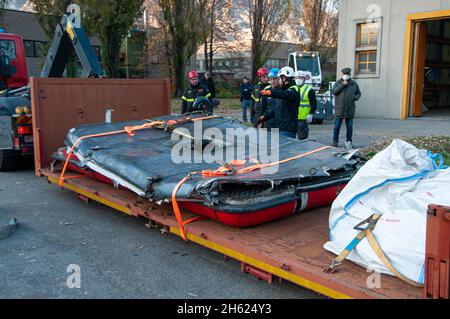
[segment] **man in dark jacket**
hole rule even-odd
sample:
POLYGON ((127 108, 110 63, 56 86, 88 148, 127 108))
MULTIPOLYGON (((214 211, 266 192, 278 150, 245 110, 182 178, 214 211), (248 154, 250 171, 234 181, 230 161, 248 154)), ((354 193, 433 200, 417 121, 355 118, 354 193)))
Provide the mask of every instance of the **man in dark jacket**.
POLYGON ((247 109, 252 109, 252 96, 254 88, 247 77, 243 77, 243 84, 242 82, 240 86, 241 100, 242 106, 243 122, 247 122, 247 109))
POLYGON ((261 106, 261 101, 262 95, 261 97, 260 91, 262 90, 269 85, 269 81, 268 77, 269 71, 267 68, 261 68, 257 70, 258 83, 254 86, 254 92, 252 96, 253 100, 253 106, 251 112, 251 119, 252 123, 255 123, 258 119, 258 118, 264 114, 264 111, 262 111, 261 106))
POLYGON ((347 137, 345 145, 347 149, 352 149, 353 123, 353 119, 355 115, 355 108, 356 110, 355 101, 359 101, 361 94, 358 84, 354 80, 350 78, 351 74, 351 68, 344 68, 342 71, 342 78, 335 83, 331 92, 335 95, 335 114, 336 118, 332 146, 337 147, 339 140, 339 134, 342 123, 345 119, 347 130, 347 137))
MULTIPOLYGON (((279 124, 282 108, 284 101, 281 99, 276 99, 272 97, 268 96, 261 96, 261 109, 262 115, 258 116, 258 120, 255 124, 255 127, 260 128, 264 127, 269 130, 272 128, 279 128, 279 124)), ((278 75, 280 70, 277 68, 272 68, 270 71, 268 76, 270 85, 266 86, 264 90, 276 89, 280 88, 280 80, 278 75)))
MULTIPOLYGON (((276 125, 279 129, 280 135, 296 138, 297 132, 297 121, 300 102, 300 96, 295 81, 295 71, 290 67, 285 67, 281 69, 279 74, 281 89, 273 89, 260 91, 262 96, 269 96, 275 99, 279 99, 284 100, 277 116, 276 125)), ((259 120, 265 121, 264 117, 259 120)))
POLYGON ((200 84, 207 88, 208 90, 211 94, 211 98, 214 99, 215 99, 216 95, 216 90, 214 81, 210 73, 207 71, 201 79, 200 84))
POLYGON ((189 113, 196 111, 202 111, 205 113, 213 113, 213 106, 211 94, 206 87, 202 86, 199 82, 199 77, 197 71, 192 71, 188 73, 189 85, 185 91, 182 97, 182 114, 189 113), (195 100, 200 97, 206 97, 210 102, 208 106, 204 107, 194 107, 195 100))

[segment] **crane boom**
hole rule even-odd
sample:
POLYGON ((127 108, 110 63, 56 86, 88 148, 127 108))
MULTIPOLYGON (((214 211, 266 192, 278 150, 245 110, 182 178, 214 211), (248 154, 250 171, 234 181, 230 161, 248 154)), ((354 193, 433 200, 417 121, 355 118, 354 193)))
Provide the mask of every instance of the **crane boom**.
POLYGON ((43 68, 41 72, 41 77, 62 77, 70 57, 74 53, 77 55, 83 68, 82 77, 104 77, 104 71, 95 53, 90 44, 89 39, 84 29, 81 25, 80 8, 76 5, 70 5, 67 10, 68 12, 64 14, 60 22, 56 27, 51 46, 48 51, 43 68))

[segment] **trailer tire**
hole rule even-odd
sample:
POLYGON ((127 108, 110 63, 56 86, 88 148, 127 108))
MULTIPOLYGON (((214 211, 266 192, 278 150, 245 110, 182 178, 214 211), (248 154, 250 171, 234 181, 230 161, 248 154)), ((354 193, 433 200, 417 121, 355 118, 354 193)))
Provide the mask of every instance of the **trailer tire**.
POLYGON ((7 150, 0 150, 0 172, 11 171, 17 168, 17 159, 13 151, 7 150))

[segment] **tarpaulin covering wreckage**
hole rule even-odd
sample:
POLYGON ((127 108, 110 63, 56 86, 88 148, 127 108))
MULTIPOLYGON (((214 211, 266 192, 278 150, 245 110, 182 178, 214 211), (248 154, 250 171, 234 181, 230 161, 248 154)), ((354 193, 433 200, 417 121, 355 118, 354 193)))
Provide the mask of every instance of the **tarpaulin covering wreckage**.
MULTIPOLYGON (((231 226, 240 227, 252 226, 284 217, 303 210, 330 204, 356 172, 360 165, 360 160, 345 158, 336 149, 311 141, 301 141, 262 130, 251 129, 234 119, 198 114, 180 116, 166 116, 147 120, 117 123, 105 123, 84 125, 70 130, 66 137, 65 146, 56 151, 52 158, 65 163, 65 168, 79 172, 126 189, 155 202, 173 201, 175 211, 179 207, 200 215, 206 216, 231 226)), ((65 176, 62 170, 61 181, 65 176)))

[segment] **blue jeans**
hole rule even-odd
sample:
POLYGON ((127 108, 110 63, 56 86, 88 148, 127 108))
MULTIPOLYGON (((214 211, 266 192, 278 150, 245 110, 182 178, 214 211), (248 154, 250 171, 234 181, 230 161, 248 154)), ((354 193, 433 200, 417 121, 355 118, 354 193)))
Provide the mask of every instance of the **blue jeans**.
POLYGON ((251 109, 250 110, 250 115, 252 115, 252 111, 253 101, 251 100, 244 100, 246 99, 242 100, 242 106, 243 122, 247 122, 247 108, 251 109))
MULTIPOLYGON (((345 118, 346 126, 347 130, 346 135, 346 141, 352 142, 353 130, 353 118, 345 118)), ((344 120, 344 118, 336 118, 334 132, 333 141, 338 143, 339 139, 340 129, 342 124, 344 120)))
POLYGON ((279 135, 287 137, 293 138, 295 139, 297 134, 296 132, 286 131, 281 131, 280 129, 279 134, 279 135))

